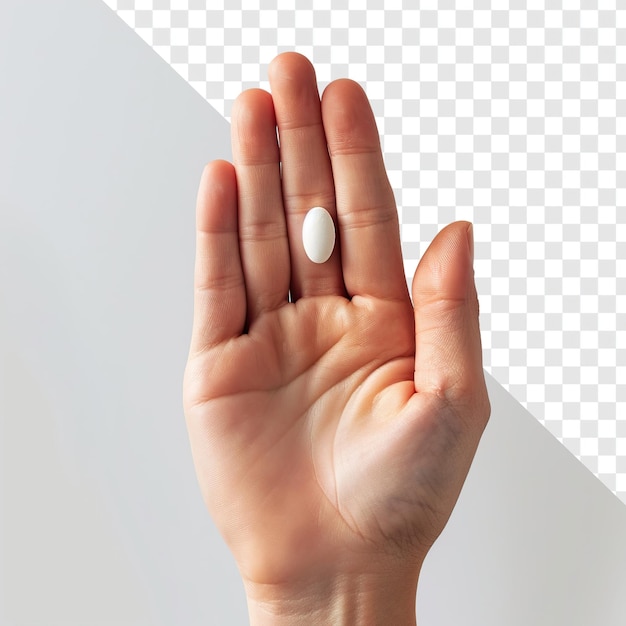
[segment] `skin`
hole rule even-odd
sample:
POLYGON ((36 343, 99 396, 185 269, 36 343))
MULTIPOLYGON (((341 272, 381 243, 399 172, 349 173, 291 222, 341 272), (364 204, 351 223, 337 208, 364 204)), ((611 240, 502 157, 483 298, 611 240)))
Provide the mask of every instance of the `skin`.
POLYGON ((193 332, 184 381, 184 408, 197 475, 206 505, 236 559, 246 589, 251 623, 415 624, 415 591, 424 558, 450 517, 491 412, 483 374, 470 223, 454 222, 439 233, 418 264, 409 297, 404 274, 396 206, 383 162, 375 120, 365 93, 357 83, 344 79, 331 82, 320 101, 314 70, 308 60, 295 52, 278 56, 269 68, 271 94, 258 89, 242 92, 232 111, 233 164, 223 161, 210 162, 203 171, 197 201, 197 238, 193 332), (314 265, 305 255, 300 235, 305 212, 317 204, 326 207, 337 225, 338 243, 328 262, 314 265))

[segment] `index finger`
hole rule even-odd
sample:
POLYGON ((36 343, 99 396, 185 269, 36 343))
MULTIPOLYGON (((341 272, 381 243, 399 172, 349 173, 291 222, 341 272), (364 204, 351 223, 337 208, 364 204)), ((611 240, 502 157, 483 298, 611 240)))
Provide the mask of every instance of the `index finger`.
POLYGON ((350 296, 361 295, 409 301, 402 257, 398 216, 393 192, 387 177, 374 116, 365 93, 356 82, 346 79, 333 81, 325 90, 322 100, 322 114, 335 185, 337 212, 341 241, 341 252, 345 287, 350 296))

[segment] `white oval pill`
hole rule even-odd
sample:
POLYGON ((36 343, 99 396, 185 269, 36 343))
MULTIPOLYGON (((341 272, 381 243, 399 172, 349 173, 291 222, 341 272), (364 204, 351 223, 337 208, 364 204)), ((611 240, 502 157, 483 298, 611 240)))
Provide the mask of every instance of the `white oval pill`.
POLYGON ((303 223, 302 232, 303 245, 306 253, 310 260, 319 264, 326 262, 330 257, 333 251, 335 243, 335 228, 333 220, 328 211, 322 207, 317 207, 310 209, 306 215, 303 223))

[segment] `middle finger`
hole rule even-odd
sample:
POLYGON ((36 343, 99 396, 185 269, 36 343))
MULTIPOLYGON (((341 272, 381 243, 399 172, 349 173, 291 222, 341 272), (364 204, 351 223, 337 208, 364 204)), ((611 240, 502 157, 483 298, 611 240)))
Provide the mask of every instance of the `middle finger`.
POLYGON ((282 173, 282 187, 290 249, 292 276, 290 289, 293 300, 303 297, 317 295, 345 295, 343 280, 338 235, 332 255, 327 262, 320 264, 313 263, 306 255, 302 241, 302 224, 307 211, 316 206, 321 206, 328 210, 336 225, 335 195, 331 164, 322 121, 321 108, 314 69, 308 59, 298 53, 283 53, 273 61, 269 69, 269 77, 278 127, 282 173))

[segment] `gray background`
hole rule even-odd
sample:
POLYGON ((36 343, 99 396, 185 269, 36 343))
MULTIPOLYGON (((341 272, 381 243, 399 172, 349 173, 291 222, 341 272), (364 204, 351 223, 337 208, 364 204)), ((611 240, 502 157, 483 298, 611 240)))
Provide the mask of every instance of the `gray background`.
MULTIPOLYGON (((235 566, 203 507, 191 463, 181 406, 181 385, 191 323, 195 193, 203 164, 212 158, 229 156, 227 123, 98 0, 57 2, 4 0, 0 6, 0 508, 0 623, 8 625, 163 624, 236 624, 246 622, 245 599, 235 566)), ((419 626, 458 624, 487 626, 624 624, 626 613, 626 507, 492 378, 487 376, 494 411, 454 516, 425 563, 418 598, 419 626)))

